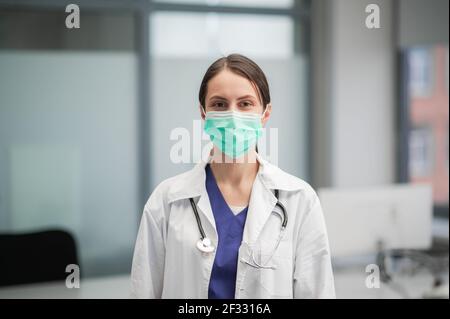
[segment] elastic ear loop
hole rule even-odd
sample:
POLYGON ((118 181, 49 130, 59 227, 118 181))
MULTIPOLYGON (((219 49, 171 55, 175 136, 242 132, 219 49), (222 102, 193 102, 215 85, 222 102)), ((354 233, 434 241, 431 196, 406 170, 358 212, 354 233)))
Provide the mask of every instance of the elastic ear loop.
MULTIPOLYGON (((261 119, 263 119, 266 112, 268 108, 266 107, 263 112, 261 116, 261 119)), ((256 142, 255 149, 257 153, 259 153, 258 146, 256 142)))
POLYGON ((261 118, 263 118, 268 108, 269 107, 266 107, 263 112, 261 116, 261 118))

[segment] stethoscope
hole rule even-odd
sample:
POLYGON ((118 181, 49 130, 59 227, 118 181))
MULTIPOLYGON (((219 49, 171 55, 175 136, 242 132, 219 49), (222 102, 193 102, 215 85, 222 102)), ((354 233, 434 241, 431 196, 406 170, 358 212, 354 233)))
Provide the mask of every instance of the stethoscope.
MULTIPOLYGON (((254 255, 254 249, 251 254, 252 262, 246 260, 242 260, 249 265, 256 268, 274 268, 274 266, 267 266, 267 264, 272 258, 280 243, 287 225, 288 217, 285 206, 279 201, 279 190, 275 188, 274 193, 277 200, 275 207, 277 207, 281 210, 281 214, 275 210, 271 211, 281 217, 281 226, 280 233, 277 240, 275 247, 267 260, 263 263, 259 263, 255 260, 254 255)), ((201 237, 196 244, 197 248, 203 253, 211 253, 216 249, 212 243, 211 239, 207 237, 202 225, 198 211, 197 206, 193 198, 189 198, 196 220, 197 224, 201 237)))

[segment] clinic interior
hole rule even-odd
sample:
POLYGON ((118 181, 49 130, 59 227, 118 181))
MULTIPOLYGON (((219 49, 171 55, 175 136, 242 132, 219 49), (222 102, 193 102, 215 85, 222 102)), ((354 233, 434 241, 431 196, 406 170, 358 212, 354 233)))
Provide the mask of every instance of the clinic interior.
POLYGON ((143 207, 151 192, 162 180, 187 170, 193 163, 174 163, 170 158, 173 128, 179 127, 194 130, 193 120, 198 120, 198 89, 206 67, 222 55, 237 52, 253 58, 267 74, 271 90, 273 114, 267 126, 278 129, 278 154, 272 158, 282 169, 305 180, 316 189, 322 204, 329 234, 337 298, 448 298, 448 229, 449 171, 448 108, 449 98, 448 0, 214 0, 77 0, 80 11, 80 28, 68 29, 65 24, 65 1, 0 0, 0 298, 15 297, 126 298, 134 245, 143 207), (81 288, 75 291, 60 288, 64 279, 53 266, 64 262, 67 257, 80 267, 81 288), (367 6, 373 3, 379 7, 379 29, 366 26, 367 6), (29 271, 25 277, 21 269, 36 262, 36 277, 29 271), (380 285, 367 283, 370 275, 379 275, 380 285), (39 255, 16 253, 21 249, 42 251, 39 255), (376 271, 368 266, 379 265, 376 271))

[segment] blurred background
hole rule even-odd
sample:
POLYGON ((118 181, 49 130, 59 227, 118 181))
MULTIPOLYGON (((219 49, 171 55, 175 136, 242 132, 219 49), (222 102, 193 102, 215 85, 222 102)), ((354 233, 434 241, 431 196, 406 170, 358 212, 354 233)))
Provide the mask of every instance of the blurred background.
POLYGON ((278 128, 279 146, 278 164, 282 169, 307 181, 317 190, 323 206, 330 238, 338 298, 448 298, 449 101, 448 0, 442 0, 158 0, 77 0, 80 10, 80 29, 66 29, 66 6, 72 1, 54 0, 0 0, 0 298, 65 298, 119 298, 128 296, 128 279, 137 231, 144 204, 155 186, 164 179, 189 169, 194 164, 175 164, 170 161, 171 131, 178 126, 193 131, 192 119, 198 119, 198 91, 201 80, 208 66, 219 57, 232 53, 243 53, 259 64, 269 79, 274 113, 268 126, 278 128), (67 289, 65 264, 80 265, 81 289, 67 289), (368 29, 366 7, 373 3, 380 8, 380 28, 368 29))

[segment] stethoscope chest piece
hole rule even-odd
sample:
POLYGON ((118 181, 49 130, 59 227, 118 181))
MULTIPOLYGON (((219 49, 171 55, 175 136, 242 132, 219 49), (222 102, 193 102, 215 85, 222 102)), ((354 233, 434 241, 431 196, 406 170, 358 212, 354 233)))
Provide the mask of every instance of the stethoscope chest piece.
MULTIPOLYGON (((197 242, 196 245, 199 250, 204 253, 211 253, 216 249, 209 238, 207 238, 201 222, 200 217, 198 213, 196 205, 193 198, 189 198, 194 213, 199 230, 201 237, 197 242)), ((277 244, 274 250, 275 251, 279 244, 281 240, 282 235, 286 227, 288 219, 287 218, 287 213, 285 208, 281 202, 277 201, 276 206, 280 207, 281 213, 275 212, 281 216, 282 222, 280 233, 280 235, 278 238, 277 244)), ((265 266, 259 264, 254 261, 254 265, 250 265, 260 268, 265 268, 265 266)), ((275 195, 278 200, 278 190, 275 190, 275 195)), ((252 257, 253 259, 253 252, 252 257)))
POLYGON ((215 248, 214 247, 212 244, 211 240, 208 238, 202 238, 204 239, 199 239, 196 246, 200 251, 205 253, 209 253, 213 252, 215 248))

